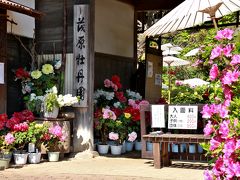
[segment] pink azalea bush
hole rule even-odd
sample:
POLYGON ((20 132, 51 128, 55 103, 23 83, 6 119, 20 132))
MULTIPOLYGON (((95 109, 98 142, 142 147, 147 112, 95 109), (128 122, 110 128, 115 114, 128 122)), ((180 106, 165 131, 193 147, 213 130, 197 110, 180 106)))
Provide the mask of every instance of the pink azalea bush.
POLYGON ((235 45, 228 42, 233 38, 234 31, 230 29, 219 30, 215 37, 221 44, 217 45, 211 52, 210 60, 212 67, 210 71, 210 79, 212 82, 213 91, 210 95, 211 104, 203 106, 202 114, 203 118, 209 119, 204 129, 204 135, 211 137, 210 143, 202 143, 203 148, 207 151, 207 155, 211 157, 213 161, 213 165, 211 170, 206 170, 204 173, 204 179, 209 180, 222 179, 231 180, 240 178, 240 126, 240 115, 239 111, 240 105, 240 83, 239 79, 240 73, 239 69, 240 61, 240 55, 236 54, 235 45))

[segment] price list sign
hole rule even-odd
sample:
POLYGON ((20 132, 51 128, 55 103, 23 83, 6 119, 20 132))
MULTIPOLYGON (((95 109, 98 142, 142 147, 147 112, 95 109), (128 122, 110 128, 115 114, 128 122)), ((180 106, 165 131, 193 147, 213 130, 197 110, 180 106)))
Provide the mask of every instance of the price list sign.
POLYGON ((168 129, 197 129, 198 111, 198 106, 169 106, 168 111, 168 129))

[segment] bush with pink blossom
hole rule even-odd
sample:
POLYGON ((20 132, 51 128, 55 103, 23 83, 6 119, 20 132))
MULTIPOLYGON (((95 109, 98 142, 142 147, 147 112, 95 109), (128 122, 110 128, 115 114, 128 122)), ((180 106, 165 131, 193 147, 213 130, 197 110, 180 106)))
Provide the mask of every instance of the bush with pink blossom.
POLYGON ((239 82, 240 71, 239 67, 240 63, 240 56, 237 51, 235 43, 229 43, 232 40, 234 32, 230 29, 219 30, 216 37, 219 43, 212 50, 209 62, 212 66, 210 70, 211 89, 210 94, 210 98, 211 104, 206 104, 203 108, 202 112, 203 118, 208 119, 208 122, 204 129, 204 135, 212 137, 209 143, 202 144, 203 148, 208 152, 206 154, 212 158, 212 166, 211 170, 207 170, 203 173, 206 180, 224 179, 240 179, 240 115, 239 111, 240 105, 240 80, 239 82))

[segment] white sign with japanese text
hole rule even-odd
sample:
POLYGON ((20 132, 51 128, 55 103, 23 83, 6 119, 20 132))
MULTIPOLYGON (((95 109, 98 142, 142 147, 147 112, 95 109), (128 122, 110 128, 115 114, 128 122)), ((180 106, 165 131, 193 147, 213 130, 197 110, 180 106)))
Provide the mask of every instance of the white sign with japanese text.
POLYGON ((165 128, 165 113, 164 108, 165 110, 165 105, 151 105, 151 109, 152 125, 151 124, 152 128, 165 128))
POLYGON ((4 84, 4 63, 0 63, 0 84, 4 84))
POLYGON ((87 107, 88 105, 88 61, 89 57, 88 30, 89 5, 85 4, 82 4, 78 5, 74 5, 74 26, 73 24, 74 32, 73 43, 74 65, 74 87, 75 95, 76 95, 80 97, 80 101, 78 105, 75 105, 75 107, 87 107))
POLYGON ((168 111, 168 129, 197 129, 198 111, 198 106, 169 106, 168 111))

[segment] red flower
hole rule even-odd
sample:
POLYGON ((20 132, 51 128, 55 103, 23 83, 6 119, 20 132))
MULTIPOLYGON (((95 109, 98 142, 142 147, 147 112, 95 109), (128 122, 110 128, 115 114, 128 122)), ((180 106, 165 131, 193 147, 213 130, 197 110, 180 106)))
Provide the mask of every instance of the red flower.
POLYGON ((23 111, 22 112, 22 116, 23 116, 25 121, 32 122, 35 118, 33 114, 30 110, 25 110, 23 111))
POLYGON ((103 114, 101 109, 97 109, 94 113, 94 118, 98 118, 102 117, 103 114))
POLYGON ((0 122, 6 122, 8 117, 7 114, 3 113, 5 114, 0 114, 0 122))
POLYGON ((115 94, 117 98, 120 102, 126 102, 127 101, 126 97, 125 97, 123 92, 115 92, 115 94))
POLYGON ((120 83, 120 77, 116 75, 113 75, 111 79, 111 80, 114 84, 119 83, 120 83))
POLYGON ((17 79, 22 79, 31 77, 30 76, 30 74, 21 67, 22 68, 18 68, 15 73, 17 79))
POLYGON ((18 118, 14 117, 10 118, 6 123, 6 127, 12 130, 13 130, 15 124, 19 124, 20 122, 20 120, 18 118))
POLYGON ((46 134, 43 135, 42 139, 46 141, 47 141, 51 139, 50 135, 46 133, 46 134))
POLYGON ((28 130, 29 127, 27 123, 25 122, 23 123, 16 124, 13 126, 13 130, 16 131, 24 132, 28 130))
POLYGON ((135 109, 130 106, 129 106, 123 111, 126 113, 130 113, 133 121, 139 121, 140 119, 140 113, 139 109, 135 109))
POLYGON ((111 109, 115 114, 118 118, 122 113, 122 110, 119 108, 112 107, 111 109))

